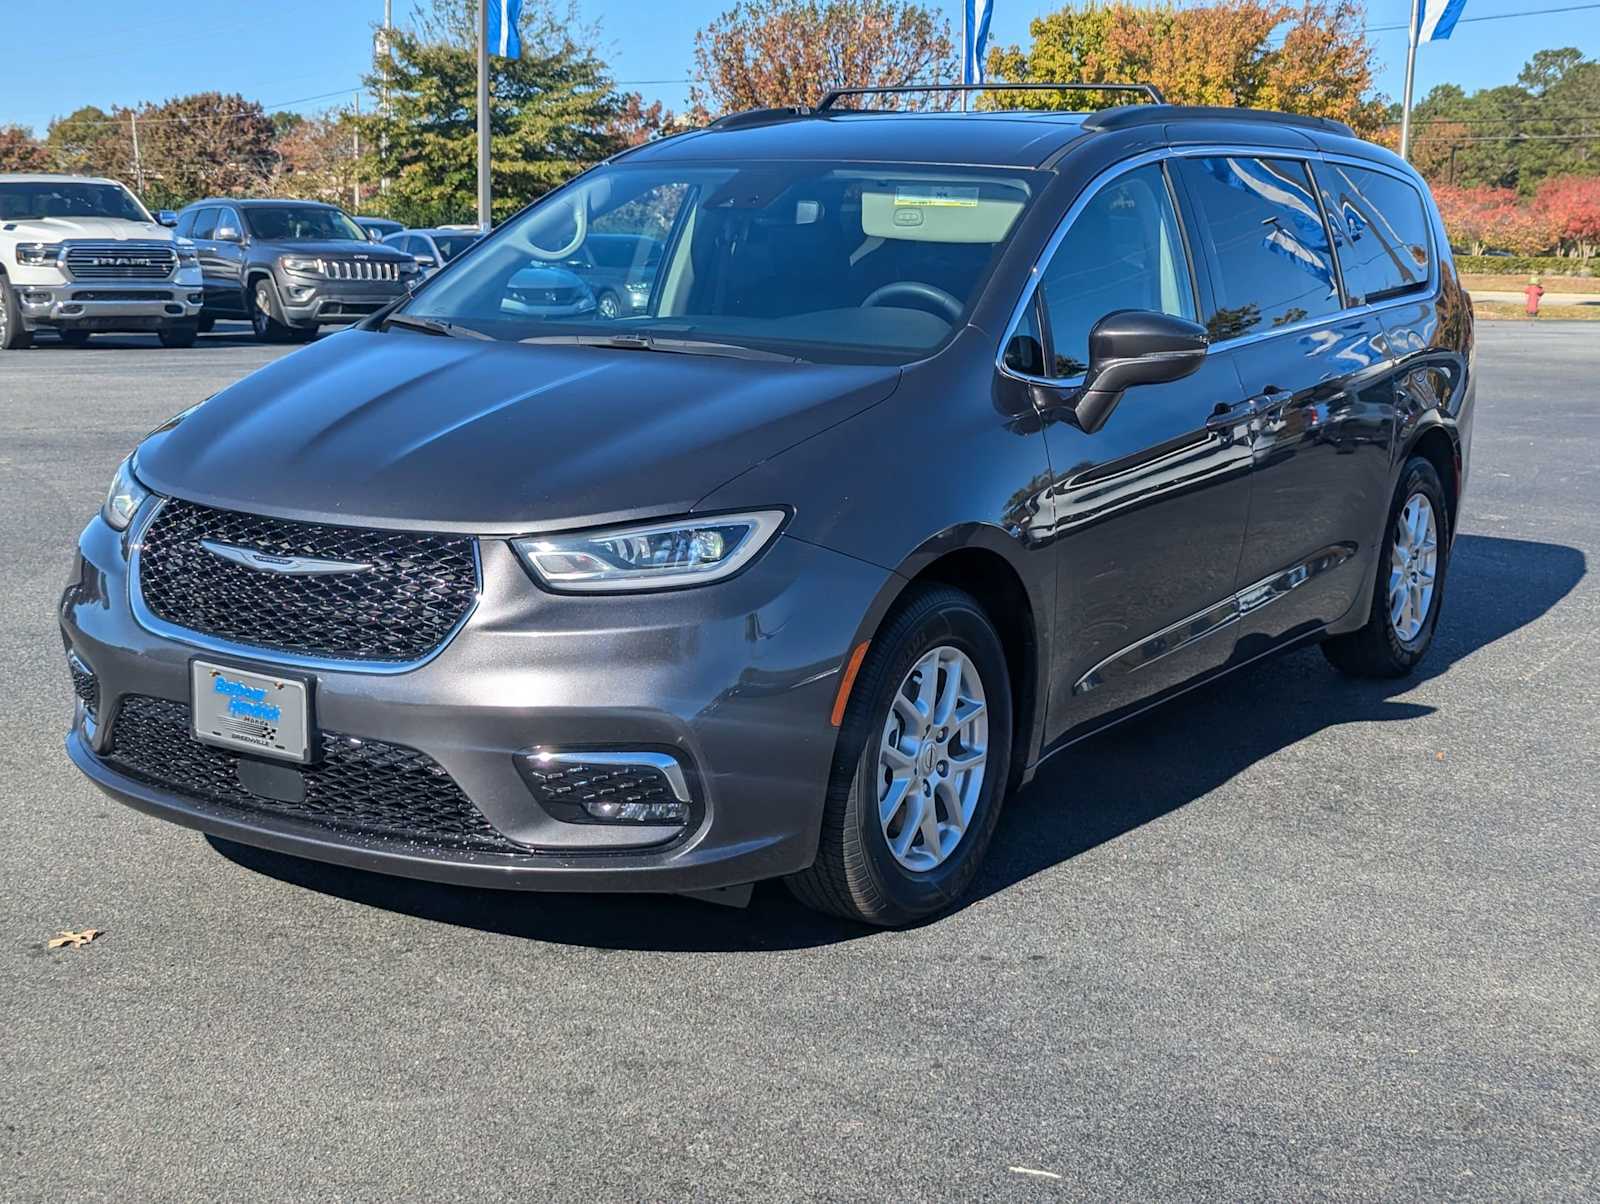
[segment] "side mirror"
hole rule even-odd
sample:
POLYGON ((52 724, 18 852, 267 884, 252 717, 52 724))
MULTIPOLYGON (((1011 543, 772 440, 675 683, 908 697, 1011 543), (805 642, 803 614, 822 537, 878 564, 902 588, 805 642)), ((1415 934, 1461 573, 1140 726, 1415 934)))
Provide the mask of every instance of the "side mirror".
POLYGON ((159 225, 170 228, 176 227, 178 220, 178 213, 169 209, 162 209, 156 215, 156 219, 159 225))
POLYGON ((424 253, 422 254, 413 254, 413 258, 418 267, 425 270, 433 268, 437 266, 437 260, 432 256, 424 253))
POLYGON ((382 231, 377 229, 366 229, 367 240, 376 243, 382 243, 386 237, 382 231))
POLYGON ((1089 364, 1082 385, 1069 391, 1035 385, 1035 402, 1043 409, 1064 410, 1081 430, 1092 434, 1103 426, 1127 389, 1139 386, 1172 382, 1192 375, 1203 365, 1211 339, 1205 327, 1188 320, 1153 311, 1123 310, 1110 313, 1097 322, 1089 334, 1089 364))
POLYGON ((233 226, 218 226, 212 236, 215 241, 238 243, 243 242, 241 231, 233 226))

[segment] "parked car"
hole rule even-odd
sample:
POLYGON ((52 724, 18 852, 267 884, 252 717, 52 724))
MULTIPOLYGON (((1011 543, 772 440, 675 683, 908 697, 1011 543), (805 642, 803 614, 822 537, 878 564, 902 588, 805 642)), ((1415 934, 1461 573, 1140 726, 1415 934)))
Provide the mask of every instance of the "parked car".
POLYGON ((205 298, 201 329, 206 330, 219 318, 250 319, 257 338, 267 342, 309 341, 323 324, 348 324, 373 313, 403 296, 419 272, 414 260, 393 248, 371 243, 352 219, 336 206, 318 202, 211 198, 188 205, 178 216, 177 235, 195 244, 203 276, 205 298))
POLYGON ((371 241, 378 242, 385 241, 388 237, 406 229, 404 224, 395 220, 368 216, 359 216, 354 219, 371 241))
POLYGON ((115 180, 76 176, 0 173, 0 351, 26 348, 39 330, 49 330, 68 345, 83 346, 96 331, 147 331, 156 333, 165 347, 189 347, 195 342, 201 299, 201 278, 193 247, 176 241, 171 230, 158 223, 127 188, 115 180))
MULTIPOLYGON (((67 745, 75 764, 114 799, 227 839, 368 870, 501 888, 684 892, 738 903, 754 881, 781 876, 806 904, 856 921, 904 925, 959 901, 974 881, 1009 794, 1062 749, 1264 655, 1317 643, 1342 672, 1389 677, 1412 673, 1435 639, 1467 470, 1475 385, 1472 314, 1426 184, 1403 160, 1326 119, 1149 103, 1090 113, 905 113, 843 110, 835 94, 814 110, 747 113, 627 151, 538 201, 396 307, 227 388, 148 435, 117 471, 102 513, 87 526, 59 613, 78 702, 67 745), (561 269, 598 233, 628 233, 663 245, 649 306, 617 320, 510 305, 534 261, 561 269)), ((1218 741, 1250 725, 1216 694, 1218 741)), ((1071 798, 1084 813, 1118 800, 1071 798)))
POLYGON ((424 277, 432 275, 478 241, 481 237, 478 233, 442 228, 408 230, 390 234, 382 242, 413 257, 424 277))
POLYGON ((643 311, 647 306, 664 245, 660 237, 623 233, 591 233, 582 245, 563 265, 584 279, 596 293, 598 313, 601 317, 612 319, 643 311))

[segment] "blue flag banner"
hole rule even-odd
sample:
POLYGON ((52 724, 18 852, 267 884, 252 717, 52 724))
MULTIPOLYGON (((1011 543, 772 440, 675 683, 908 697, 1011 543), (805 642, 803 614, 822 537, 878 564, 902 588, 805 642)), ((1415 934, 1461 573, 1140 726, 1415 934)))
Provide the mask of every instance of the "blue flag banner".
POLYGON ((1418 43, 1448 39, 1461 15, 1467 0, 1415 0, 1419 18, 1416 24, 1418 43))
POLYGON ((966 84, 981 84, 985 82, 985 60, 994 0, 964 0, 964 55, 962 82, 966 84))
POLYGON ((520 58, 522 51, 518 26, 522 0, 479 0, 487 6, 487 54, 509 58, 520 58))

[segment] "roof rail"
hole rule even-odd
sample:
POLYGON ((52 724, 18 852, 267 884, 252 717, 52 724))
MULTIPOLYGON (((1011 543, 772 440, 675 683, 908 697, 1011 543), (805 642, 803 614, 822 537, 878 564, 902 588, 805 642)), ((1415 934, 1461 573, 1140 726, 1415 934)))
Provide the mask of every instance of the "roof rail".
POLYGON ((1104 91, 1141 93, 1158 105, 1165 103, 1163 95, 1154 84, 1145 83, 1029 83, 948 84, 941 83, 875 87, 847 87, 828 90, 812 112, 821 113, 832 110, 839 98, 860 95, 898 94, 937 91, 961 92, 1000 91, 1104 91))
POLYGON ((782 107, 758 108, 725 115, 712 121, 704 128, 724 130, 768 124, 812 115, 813 110, 804 106, 784 106, 782 107))
POLYGON ((1198 106, 1168 105, 1156 110, 1147 105, 1130 105, 1103 110, 1090 114, 1082 124, 1085 129, 1115 130, 1155 123, 1188 120, 1241 120, 1313 129, 1356 138, 1355 131, 1346 124, 1329 118, 1272 111, 1220 106, 1198 106))

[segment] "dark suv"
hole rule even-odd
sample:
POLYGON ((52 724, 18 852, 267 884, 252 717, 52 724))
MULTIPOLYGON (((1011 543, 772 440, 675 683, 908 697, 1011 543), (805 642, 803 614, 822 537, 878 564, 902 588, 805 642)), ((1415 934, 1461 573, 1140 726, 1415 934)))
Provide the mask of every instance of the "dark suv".
MULTIPOLYGON (((1007 795, 1053 754, 1163 699, 1272 653, 1316 642, 1344 673, 1398 677, 1415 669, 1435 636, 1466 475, 1474 389, 1473 322, 1429 191, 1406 163, 1328 120, 1151 103, 1093 112, 903 114, 844 110, 832 96, 816 109, 750 113, 625 152, 540 200, 357 331, 281 360, 162 425, 120 466, 101 515, 86 528, 60 612, 78 704, 67 747, 82 771, 116 799, 224 838, 366 869, 503 888, 685 892, 739 901, 753 881, 781 876, 807 904, 871 923, 905 924, 959 900, 977 871, 1007 795), (566 263, 597 234, 657 239, 663 248, 644 309, 618 318, 537 310, 511 297, 530 269, 566 263)), ((1217 739, 1232 739, 1240 717, 1218 714, 1217 739)))
POLYGON ((211 199, 196 202, 179 213, 176 234, 194 243, 202 271, 205 299, 199 328, 208 331, 218 318, 250 319, 258 339, 275 342, 309 340, 323 324, 348 324, 370 315, 402 296, 419 271, 411 256, 370 241, 365 231, 336 206, 311 201, 211 199))

